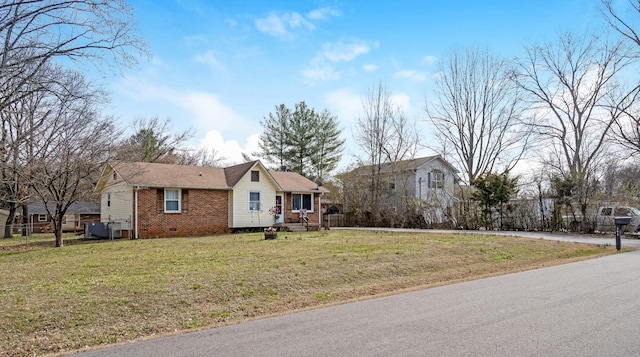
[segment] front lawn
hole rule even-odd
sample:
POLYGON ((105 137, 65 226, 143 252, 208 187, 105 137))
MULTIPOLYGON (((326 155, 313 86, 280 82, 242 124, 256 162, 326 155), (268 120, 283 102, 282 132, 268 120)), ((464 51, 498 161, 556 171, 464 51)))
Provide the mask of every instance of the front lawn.
POLYGON ((256 233, 189 238, 101 241, 86 242, 67 237, 63 248, 53 248, 53 236, 33 237, 26 245, 23 237, 0 240, 0 355, 21 356, 55 353, 233 323, 251 319, 370 297, 558 264, 615 253, 614 247, 484 235, 368 232, 331 230, 327 232, 280 233, 277 240, 264 240, 264 235, 256 233))

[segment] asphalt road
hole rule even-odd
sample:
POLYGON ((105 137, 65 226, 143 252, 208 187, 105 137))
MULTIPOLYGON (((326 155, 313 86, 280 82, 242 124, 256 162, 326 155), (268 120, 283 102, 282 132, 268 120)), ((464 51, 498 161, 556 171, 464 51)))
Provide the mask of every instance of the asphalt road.
MULTIPOLYGON (((218 328, 98 350, 81 354, 86 357, 91 356, 640 356, 640 250, 591 260, 451 285, 319 309, 218 328)), ((624 240, 623 245, 633 245, 640 240, 624 240)))

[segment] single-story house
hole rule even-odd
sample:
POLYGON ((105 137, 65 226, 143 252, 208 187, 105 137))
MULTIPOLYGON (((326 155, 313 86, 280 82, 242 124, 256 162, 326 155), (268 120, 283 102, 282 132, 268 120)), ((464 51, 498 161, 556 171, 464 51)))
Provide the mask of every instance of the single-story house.
MULTIPOLYGON (((100 203, 91 201, 80 201, 70 204, 63 218, 62 227, 62 231, 84 231, 84 223, 99 222, 100 218, 100 203)), ((48 201, 46 209, 42 202, 33 202, 27 204, 28 216, 28 224, 32 232, 36 233, 49 232, 53 232, 53 220, 49 213, 55 211, 55 203, 48 201)), ((20 208, 16 213, 15 223, 19 227, 22 223, 21 215, 22 211, 20 208)))
POLYGON ((95 189, 101 195, 101 222, 119 222, 124 236, 128 230, 136 238, 204 235, 226 233, 246 229, 258 229, 280 224, 297 222, 301 219, 307 219, 310 227, 318 227, 321 220, 320 197, 326 190, 303 176, 293 172, 268 171, 260 161, 252 161, 243 164, 222 168, 139 162, 112 162, 105 166, 95 189))

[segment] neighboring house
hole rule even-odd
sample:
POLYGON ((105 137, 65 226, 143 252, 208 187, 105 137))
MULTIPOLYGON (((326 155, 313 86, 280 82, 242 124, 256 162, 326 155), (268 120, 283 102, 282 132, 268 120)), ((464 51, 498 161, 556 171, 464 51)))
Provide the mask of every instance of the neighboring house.
MULTIPOLYGON (((62 231, 84 231, 84 223, 99 222, 100 218, 100 202, 79 201, 71 204, 68 208, 63 218, 62 227, 62 231)), ((32 202, 27 205, 28 213, 28 225, 33 233, 53 232, 53 220, 42 202, 32 202)), ((19 227, 22 223, 21 214, 21 210, 18 210, 15 221, 19 227)), ((50 201, 47 205, 50 212, 55 212, 55 204, 50 201)))
POLYGON ((310 226, 317 227, 320 220, 319 197, 325 190, 306 178, 296 173, 268 171, 259 160, 224 168, 203 167, 141 162, 113 162, 105 167, 96 187, 101 196, 101 222, 120 222, 122 231, 130 231, 135 238, 203 235, 233 232, 237 230, 268 227, 277 223, 298 222, 301 213, 306 213, 310 226))
POLYGON ((375 173, 379 175, 382 183, 381 190, 385 198, 384 205, 400 212, 405 212, 407 208, 415 209, 423 215, 427 223, 440 223, 448 221, 451 216, 451 208, 454 203, 454 187, 458 171, 439 155, 435 155, 390 163, 385 163, 374 169, 372 166, 364 166, 351 171, 363 179, 360 184, 367 188, 367 178, 375 173))

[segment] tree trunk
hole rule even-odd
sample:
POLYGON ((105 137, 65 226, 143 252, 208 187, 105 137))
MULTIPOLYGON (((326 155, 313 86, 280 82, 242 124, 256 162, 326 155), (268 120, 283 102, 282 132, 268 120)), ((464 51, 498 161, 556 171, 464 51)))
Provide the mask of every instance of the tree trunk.
POLYGON ((54 228, 55 240, 55 247, 63 247, 62 228, 62 223, 63 215, 56 215, 52 223, 53 223, 54 228))
POLYGON ((16 209, 16 204, 15 202, 11 202, 10 204, 9 202, 9 214, 6 221, 5 229, 4 234, 4 238, 12 238, 12 230, 15 217, 16 209))

